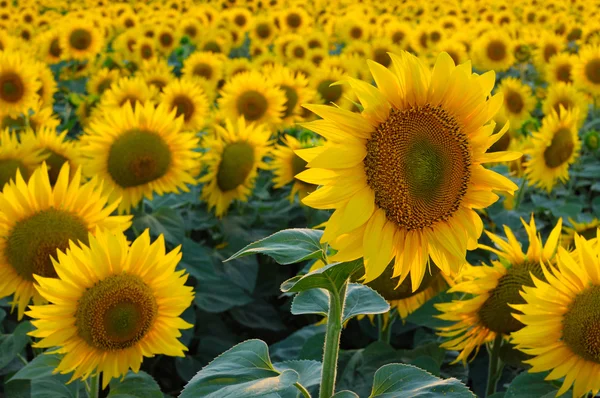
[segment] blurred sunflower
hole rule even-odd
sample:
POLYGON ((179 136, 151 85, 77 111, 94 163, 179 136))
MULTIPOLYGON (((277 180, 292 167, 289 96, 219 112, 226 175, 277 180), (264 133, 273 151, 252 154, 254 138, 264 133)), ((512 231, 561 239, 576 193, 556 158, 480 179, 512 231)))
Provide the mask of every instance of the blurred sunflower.
POLYGON ((154 193, 161 195, 168 193, 188 190, 187 184, 195 184, 190 172, 197 165, 199 153, 195 152, 198 142, 194 133, 182 132, 183 118, 176 118, 176 110, 169 110, 162 103, 156 107, 149 101, 137 106, 134 111, 129 103, 119 109, 115 109, 92 121, 81 139, 81 153, 84 158, 84 172, 89 176, 98 176, 104 180, 105 186, 112 189, 110 200, 123 197, 118 209, 120 213, 127 212, 145 197, 151 199, 154 193))
POLYGON ((209 112, 209 102, 201 86, 195 80, 183 79, 175 80, 164 87, 161 98, 161 102, 170 110, 176 110, 176 117, 183 116, 184 122, 182 128, 183 130, 196 132, 207 124, 206 119, 209 112))
POLYGON ((140 65, 140 69, 136 72, 136 76, 140 77, 150 86, 156 87, 160 91, 175 78, 173 72, 173 67, 169 65, 167 61, 159 58, 154 59, 149 61, 145 61, 140 65))
POLYGON ((5 297, 14 293, 13 308, 18 306, 18 319, 22 318, 24 311, 32 298, 36 304, 41 304, 44 300, 34 289, 35 275, 56 279, 57 275, 50 256, 56 256, 58 250, 64 250, 71 241, 87 242, 88 234, 98 227, 121 231, 126 230, 131 224, 130 217, 110 215, 118 205, 118 201, 108 205, 107 195, 103 193, 102 184, 95 178, 82 185, 80 170, 71 175, 69 164, 65 164, 61 170, 55 186, 51 186, 45 163, 29 177, 29 182, 25 182, 18 171, 15 181, 5 185, 0 196, 0 296, 5 297))
POLYGON ((531 147, 524 153, 530 157, 525 164, 525 174, 529 183, 551 192, 553 187, 558 181, 565 182, 569 179, 569 167, 578 157, 581 144, 578 134, 578 109, 566 110, 561 105, 560 114, 553 110, 542 121, 542 125, 539 131, 533 134, 531 141, 531 147))
POLYGON ((533 111, 536 105, 536 100, 532 93, 531 87, 514 77, 505 77, 495 91, 503 94, 504 101, 503 110, 513 128, 516 129, 520 128, 523 122, 531 116, 530 112, 533 111))
POLYGON ((542 110, 545 115, 549 115, 554 110, 558 115, 561 106, 568 110, 578 109, 578 126, 581 127, 587 118, 589 107, 589 105, 585 95, 574 87, 574 85, 560 82, 549 86, 546 96, 542 104, 542 110))
POLYGON ((303 125, 327 139, 325 146, 296 151, 307 163, 308 170, 296 177, 301 180, 322 186, 303 200, 306 205, 321 209, 336 209, 327 223, 323 239, 339 252, 331 259, 343 261, 364 257, 366 283, 381 275, 391 260, 395 258, 394 275, 402 281, 411 273, 412 291, 418 290, 430 257, 441 270, 450 275, 464 264, 467 247, 474 250, 483 225, 474 208, 485 208, 499 198, 492 190, 513 192, 518 188, 511 181, 483 167, 482 163, 513 160, 519 157, 519 153, 499 152, 490 155, 484 153, 500 136, 493 136, 494 124, 486 124, 502 105, 501 94, 488 98, 495 81, 494 71, 480 76, 472 73, 469 63, 455 67, 449 55, 441 53, 432 72, 417 58, 405 52, 393 54, 391 71, 376 62, 368 61, 377 87, 351 78, 346 80, 364 107, 361 115, 330 106, 312 105, 306 107, 323 118, 303 125))
POLYGON ((512 46, 512 41, 510 37, 506 32, 499 30, 490 30, 473 43, 473 51, 472 56, 474 66, 481 69, 486 70, 504 71, 510 68, 514 62, 514 56, 511 50, 512 46))
POLYGON ((264 16, 259 16, 254 19, 252 26, 249 31, 249 36, 253 43, 260 42, 258 43, 270 44, 277 33, 277 29, 272 18, 267 15, 262 15, 264 16))
POLYGON ((219 81, 223 76, 223 61, 220 55, 209 52, 195 52, 190 57, 185 60, 182 72, 183 77, 190 78, 197 78, 206 80, 212 83, 216 87, 219 81))
POLYGON ((36 70, 33 66, 31 61, 25 58, 19 54, 3 50, 0 54, 0 112, 13 116, 17 116, 21 113, 25 113, 34 105, 37 100, 37 92, 41 86, 40 82, 36 77, 36 70))
POLYGON ((100 52, 104 45, 104 37, 101 31, 89 20, 81 20, 70 18, 68 22, 63 25, 59 40, 63 58, 68 59, 83 60, 91 58, 95 56, 100 52))
POLYGON ((538 70, 545 74, 547 66, 552 59, 554 57, 562 51, 566 45, 564 38, 555 34, 546 32, 542 34, 542 37, 538 39, 536 48, 533 53, 533 61, 538 70))
POLYGON ((57 84, 55 80, 51 69, 45 63, 41 62, 36 62, 32 65, 36 71, 37 79, 40 83, 39 89, 36 92, 40 100, 43 107, 51 107, 54 103, 54 95, 57 90, 57 84))
POLYGON ((207 202, 209 209, 215 208, 216 217, 222 217, 227 211, 233 200, 247 201, 254 186, 254 181, 258 173, 258 168, 267 169, 267 165, 263 160, 269 151, 269 143, 270 132, 264 126, 246 122, 242 116, 234 123, 227 119, 224 128, 218 125, 214 125, 216 136, 204 138, 203 147, 211 149, 203 155, 202 161, 207 167, 207 173, 197 181, 205 183, 200 197, 207 202))
POLYGON ((16 134, 10 132, 8 128, 0 132, 0 191, 10 180, 15 180, 18 171, 27 180, 34 170, 41 164, 45 157, 40 149, 34 147, 28 142, 20 143, 16 134))
POLYGON ((294 201, 297 193, 301 201, 310 193, 316 190, 317 186, 302 181, 295 178, 296 175, 306 170, 306 161, 295 154, 295 150, 311 147, 316 143, 307 141, 302 142, 290 135, 287 134, 281 138, 282 144, 277 144, 271 152, 272 160, 268 167, 274 172, 273 182, 276 189, 282 188, 292 182, 293 183, 289 197, 290 202, 294 201))
POLYGON ((309 15, 305 9, 297 6, 293 6, 282 10, 278 18, 279 24, 280 29, 284 32, 300 33, 311 32, 311 23, 312 19, 309 15))
POLYGON ((320 103, 327 104, 334 104, 344 109, 351 109, 353 105, 348 96, 350 90, 347 85, 337 84, 345 78, 347 77, 339 68, 330 68, 326 65, 322 64, 310 78, 311 87, 316 91, 320 103))
POLYGON ((149 101, 154 101, 158 96, 158 89, 154 86, 149 85, 140 77, 128 78, 130 77, 123 77, 114 82, 109 88, 105 90, 102 96, 99 107, 105 109, 111 110, 121 108, 128 105, 134 108, 139 104, 145 103, 149 101))
POLYGON ((156 47, 160 52, 168 57, 174 49, 178 46, 180 38, 176 33, 171 27, 167 25, 163 25, 158 29, 156 37, 156 47))
POLYGON ((563 231, 564 233, 561 240, 561 245, 566 249, 570 250, 574 249, 575 235, 579 235, 585 239, 588 240, 596 239, 597 235, 597 231, 600 226, 600 219, 594 217, 592 220, 584 222, 577 222, 572 218, 569 217, 568 220, 572 227, 563 226, 563 231))
POLYGON ((597 376, 600 372, 600 343, 597 325, 600 318, 600 266, 598 246, 577 235, 575 239, 576 250, 570 253, 561 246, 556 257, 557 267, 543 265, 543 277, 537 277, 534 281, 536 286, 524 286, 522 296, 523 304, 513 305, 516 320, 526 326, 513 334, 513 341, 518 349, 535 358, 524 361, 532 366, 528 371, 534 373, 552 370, 544 379, 551 380, 565 379, 556 396, 564 395, 573 385, 573 397, 587 396, 590 391, 595 396, 600 390, 600 380, 597 376))
POLYGON ((129 244, 125 235, 117 231, 98 230, 95 235, 90 234, 79 239, 88 245, 71 243, 58 252, 57 261, 53 260, 54 268, 60 279, 36 276, 38 293, 52 304, 32 306, 26 314, 35 319, 31 323, 37 328, 29 334, 40 339, 34 346, 42 348, 59 347, 47 352, 63 354, 55 371, 64 374, 73 373, 71 381, 79 378, 84 379, 102 372, 102 387, 106 388, 112 378, 124 377, 130 368, 137 374, 144 356, 149 357, 160 354, 183 357, 187 349, 178 339, 181 335, 180 330, 194 327, 179 317, 190 305, 194 296, 192 287, 185 285, 188 275, 183 271, 176 271, 176 267, 181 259, 180 247, 166 253, 163 234, 152 244, 147 230, 129 244))
POLYGON ((497 248, 480 245, 480 247, 498 255, 498 260, 492 261, 491 266, 484 265, 476 266, 467 265, 457 277, 457 283, 448 291, 462 293, 471 297, 434 305, 442 313, 438 318, 456 323, 450 326, 439 328, 439 335, 449 339, 440 345, 449 350, 455 350, 460 352, 455 361, 465 363, 474 357, 482 344, 492 342, 498 334, 506 338, 516 331, 520 330, 524 325, 512 316, 514 304, 521 304, 525 302, 520 294, 521 286, 534 286, 532 275, 537 279, 545 280, 540 262, 547 263, 553 260, 558 247, 563 219, 559 219, 544 245, 537 231, 535 221, 532 215, 529 225, 521 219, 529 238, 529 243, 526 253, 523 252, 520 244, 509 227, 504 226, 506 240, 497 235, 485 231, 487 235, 495 244, 497 248))
POLYGON ((575 55, 567 53, 560 53, 551 58, 547 66, 545 76, 549 83, 552 84, 560 82, 567 83, 573 83, 573 75, 572 71, 574 66, 578 61, 578 57, 575 55))
POLYGON ((308 87, 309 83, 303 74, 293 72, 289 69, 280 65, 267 69, 265 73, 271 83, 283 90, 286 99, 282 116, 282 127, 292 126, 301 119, 301 105, 314 98, 314 90, 308 87))
POLYGON ((88 94, 96 95, 100 97, 106 90, 110 88, 113 83, 120 79, 120 71, 116 69, 111 70, 107 68, 102 68, 92 75, 86 84, 88 94))
POLYGON ((249 123, 266 124, 270 127, 280 124, 285 110, 286 96, 284 92, 272 82, 266 78, 261 73, 254 71, 241 73, 235 76, 226 83, 221 91, 221 96, 218 100, 218 104, 220 109, 228 119, 235 120, 243 116, 249 123))
POLYGON ((596 45, 588 45, 586 46, 582 46, 579 51, 579 61, 574 65, 572 70, 573 80, 576 86, 595 95, 600 94, 600 46, 596 45))

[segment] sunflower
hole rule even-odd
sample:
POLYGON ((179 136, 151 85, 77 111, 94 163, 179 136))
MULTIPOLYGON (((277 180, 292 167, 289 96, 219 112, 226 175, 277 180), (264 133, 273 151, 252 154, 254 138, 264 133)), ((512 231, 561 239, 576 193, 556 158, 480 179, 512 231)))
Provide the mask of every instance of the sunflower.
POLYGON ((196 165, 199 155, 195 150, 199 141, 194 134, 180 131, 184 120, 176 117, 176 110, 169 110, 162 103, 155 108, 152 102, 146 102, 133 109, 130 104, 102 115, 102 117, 92 121, 81 139, 81 153, 84 158, 84 172, 89 176, 98 176, 104 180, 106 185, 112 189, 111 199, 122 197, 118 212, 127 212, 144 198, 152 199, 154 193, 161 194, 188 190, 186 184, 196 183, 189 173, 196 165))
POLYGON ((195 52, 190 57, 185 60, 182 72, 183 77, 188 78, 197 78, 206 80, 212 83, 215 88, 219 81, 223 76, 223 59, 220 55, 210 52, 195 52))
POLYGON ((70 240, 87 242, 88 233, 99 227, 122 231, 130 226, 130 217, 109 216, 118 205, 118 201, 107 206, 107 196, 102 191, 102 185, 96 177, 82 186, 80 170, 71 175, 69 165, 65 164, 61 170, 54 189, 50 184, 47 167, 45 163, 34 172, 26 183, 18 171, 16 179, 5 185, 0 196, 0 249, 0 296, 5 297, 14 293, 13 308, 18 305, 18 316, 20 320, 32 297, 37 304, 43 299, 34 289, 34 275, 56 278, 57 274, 52 264, 51 257, 56 255, 56 250, 66 248, 70 240))
POLYGON ((350 88, 348 85, 336 84, 347 77, 341 69, 328 67, 322 63, 321 65, 310 78, 311 86, 316 92, 321 103, 326 104, 334 104, 344 109, 352 109, 353 103, 348 98, 350 88))
POLYGON ((138 103, 145 103, 149 101, 154 101, 158 96, 158 90, 155 86, 149 85, 140 77, 132 77, 134 78, 123 77, 113 83, 103 94, 99 106, 104 109, 116 109, 124 107, 128 104, 135 108, 138 103))
POLYGON ((219 108, 224 112, 226 118, 236 120, 240 117, 244 117, 246 121, 258 124, 266 124, 270 126, 278 125, 282 120, 284 114, 286 101, 286 96, 283 90, 279 88, 260 73, 255 71, 251 71, 238 74, 226 83, 221 92, 221 98, 218 99, 219 108))
POLYGON ((173 71, 173 67, 168 65, 166 60, 157 58, 147 61, 143 61, 139 69, 135 75, 140 77, 150 86, 155 87, 160 91, 174 79, 173 71))
POLYGON ((167 25, 163 25, 158 29, 156 37, 156 44, 161 53, 169 56, 174 49, 179 45, 180 37, 176 33, 171 27, 167 25))
POLYGON ((579 53, 579 62, 575 64, 572 71, 573 79, 575 85, 595 95, 600 94, 600 46, 596 45, 587 45, 580 48, 579 53))
POLYGON ((301 142, 293 136, 287 134, 281 138, 283 144, 277 144, 271 152, 272 160, 268 167, 273 170, 274 176, 273 180, 275 189, 282 188, 292 182, 293 183, 289 197, 290 202, 294 201, 296 194, 298 194, 301 201, 310 193, 316 190, 317 186, 312 184, 306 183, 295 178, 296 175, 306 170, 306 161, 296 155, 294 151, 296 150, 314 146, 312 142, 301 142))
POLYGON ((600 226, 600 219, 594 217, 594 218, 589 221, 583 222, 577 222, 571 218, 567 218, 572 227, 565 226, 563 229, 564 233, 562 237, 561 244, 564 248, 568 249, 572 249, 574 244, 576 234, 579 235, 585 239, 588 240, 596 239, 597 235, 597 230, 600 226))
POLYGON ((587 118, 589 107, 585 94, 576 89, 573 85, 561 82, 549 86, 547 92, 546 97, 542 105, 542 110, 545 115, 549 115, 553 110, 559 114, 561 106, 568 110, 579 109, 578 126, 581 127, 587 118))
POLYGON ((501 82, 496 91, 503 94, 504 100, 503 110, 510 122, 510 124, 514 129, 518 129, 526 119, 531 117, 530 112, 536 107, 536 100, 532 93, 531 87, 523 83, 518 79, 511 77, 506 77, 501 82))
POLYGON ((315 92, 308 87, 309 81, 305 78, 303 74, 295 73, 288 68, 278 65, 274 67, 266 69, 265 74, 272 84, 279 87, 285 94, 286 101, 282 117, 282 125, 285 127, 292 126, 301 119, 301 105, 314 98, 315 92))
POLYGON ((575 55, 567 53, 559 53, 550 59, 546 68, 546 72, 545 77, 550 84, 561 82, 566 83, 573 83, 573 72, 572 74, 573 67, 578 61, 578 57, 575 55))
POLYGON ((309 50, 306 41, 301 37, 291 41, 286 45, 285 50, 285 59, 292 60, 302 60, 307 58, 309 50))
POLYGON ((101 31, 97 28, 91 20, 81 20, 70 18, 68 23, 65 23, 59 39, 63 58, 81 60, 89 59, 95 56, 100 52, 104 45, 104 36, 101 31))
POLYGON ((58 116, 53 113, 52 107, 42 107, 41 101, 39 99, 34 107, 30 108, 28 113, 21 114, 17 116, 10 116, 0 111, 0 131, 7 128, 12 131, 17 131, 25 130, 29 128, 33 129, 34 131, 46 127, 55 129, 60 123, 58 116))
POLYGON ((525 174, 529 184, 537 186, 550 192, 558 180, 565 182, 569 179, 569 167, 578 157, 581 144, 578 134, 578 109, 566 110, 561 105, 560 114, 553 110, 542 121, 542 125, 539 131, 533 134, 530 148, 525 152, 530 158, 525 164, 525 174))
POLYGON ((474 66, 480 69, 487 70, 504 71, 510 68, 514 62, 514 57, 512 49, 512 40, 506 32, 501 30, 490 30, 482 35, 479 39, 474 42, 473 47, 473 52, 472 56, 474 66))
POLYGON ((151 61, 157 58, 159 54, 157 52, 157 45, 155 39, 149 38, 144 37, 137 40, 134 46, 134 60, 139 64, 145 61, 151 61))
POLYGON ((14 40, 12 36, 11 36, 4 30, 0 29, 0 51, 7 51, 12 50, 14 44, 14 40))
POLYGON ((20 143, 17 138, 17 135, 13 133, 7 128, 0 132, 0 191, 10 181, 15 179, 18 171, 26 179, 31 175, 35 168, 41 164, 45 157, 41 150, 34 147, 28 142, 20 143))
POLYGON ((249 31, 249 36, 253 44, 254 43, 258 42, 267 45, 271 43, 277 31, 277 29, 272 18, 268 16, 257 16, 253 21, 253 23, 249 31))
POLYGON ((180 330, 194 327, 179 317, 190 305, 194 296, 192 287, 185 285, 188 275, 183 271, 175 271, 181 257, 180 246, 170 252, 166 252, 163 234, 152 244, 148 229, 129 246, 124 233, 98 230, 95 236, 91 234, 80 238, 90 245, 70 243, 66 250, 58 252, 57 261, 52 260, 59 280, 36 275, 38 293, 52 304, 43 306, 35 305, 26 314, 35 319, 31 323, 37 328, 29 334, 40 339, 34 346, 42 348, 59 347, 50 352, 64 354, 55 371, 65 374, 74 372, 71 379, 84 379, 102 372, 102 385, 105 389, 113 377, 124 377, 130 368, 137 374, 144 356, 149 357, 159 354, 182 357, 187 349, 178 339, 181 335, 180 330))
POLYGON ((231 58, 226 60, 224 68, 224 74, 226 80, 231 78, 239 73, 248 72, 254 69, 254 65, 246 58, 231 58))
POLYGON ((509 227, 503 226, 507 240, 486 231, 488 236, 498 248, 481 245, 482 248, 496 254, 499 259, 492 262, 490 267, 484 264, 480 266, 466 266, 457 277, 457 283, 448 291, 462 293, 470 297, 434 305, 442 313, 438 318, 457 323, 439 329, 439 335, 448 338, 440 347, 461 352, 454 362, 465 362, 470 359, 473 352, 477 353, 482 344, 493 341, 499 333, 507 339, 512 333, 525 326, 511 315, 515 311, 509 307, 513 304, 521 304, 525 302, 520 295, 521 286, 534 286, 531 275, 543 280, 544 276, 540 262, 548 262, 553 260, 558 247, 563 219, 559 219, 544 245, 537 231, 535 221, 532 215, 529 225, 521 219, 529 238, 529 246, 524 254, 520 244, 509 227))
POLYGON ((58 135, 54 128, 43 127, 35 131, 29 130, 20 135, 20 140, 24 145, 29 146, 35 150, 41 150, 47 166, 49 179, 51 186, 55 186, 63 164, 68 163, 73 171, 80 166, 82 162, 78 148, 78 141, 66 140, 67 129, 58 135))
POLYGON ((469 58, 466 50, 464 44, 459 41, 453 39, 449 39, 441 42, 437 45, 437 52, 444 52, 448 53, 453 60, 455 64, 460 64, 466 62, 469 58))
POLYGON ((57 84, 55 80, 51 69, 45 63, 41 62, 36 62, 32 65, 36 70, 37 79, 40 83, 40 86, 36 93, 39 97, 41 101, 43 107, 52 107, 54 100, 54 95, 57 90, 57 84))
POLYGON ((573 397, 585 396, 589 391, 595 396, 600 389, 600 380, 597 376, 600 372, 600 341, 598 337, 598 321, 600 317, 600 265, 598 247, 579 235, 575 235, 575 251, 570 253, 561 246, 556 257, 557 267, 542 265, 543 277, 534 278, 535 286, 523 286, 523 304, 512 305, 516 312, 513 317, 526 326, 513 334, 513 341, 518 349, 535 358, 524 361, 533 367, 528 370, 533 373, 551 370, 546 379, 551 380, 565 378, 556 396, 564 394, 573 386, 573 397))
POLYGON ((31 60, 27 59, 16 53, 4 51, 0 53, 0 108, 1 112, 12 116, 17 116, 22 113, 26 113, 34 105, 37 100, 37 92, 40 88, 40 83, 36 76, 36 70, 32 65, 31 60))
POLYGON ((245 8, 239 7, 228 10, 226 17, 229 19, 229 23, 236 29, 243 32, 247 31, 252 24, 253 20, 253 16, 251 11, 245 8))
POLYGON ((206 121, 209 111, 209 105, 208 100, 202 88, 195 80, 183 79, 179 80, 175 80, 164 87, 161 99, 161 102, 170 110, 176 110, 176 117, 183 116, 184 122, 182 128, 187 131, 197 131, 206 125, 206 121))
POLYGON ((88 94, 102 96, 103 93, 110 88, 113 83, 120 79, 120 71, 116 69, 111 70, 107 68, 102 68, 92 75, 88 81, 86 85, 87 90, 88 94))
POLYGON ((216 217, 222 217, 227 211, 233 200, 246 201, 252 192, 254 181, 258 173, 258 168, 267 169, 267 165, 263 160, 269 150, 269 141, 270 133, 266 126, 246 122, 243 117, 239 117, 236 124, 227 119, 224 128, 215 124, 215 137, 207 137, 203 143, 203 147, 210 149, 202 158, 208 169, 206 174, 198 180, 205 183, 200 197, 207 201, 209 209, 215 208, 216 217))
POLYGON ((302 201, 307 205, 321 209, 336 209, 327 223, 323 239, 339 252, 332 258, 343 261, 364 257, 366 283, 382 274, 389 262, 395 257, 394 274, 404 280, 410 271, 413 291, 420 286, 430 256, 441 270, 450 274, 464 263, 467 248, 474 249, 483 225, 474 208, 485 208, 499 198, 492 190, 513 192, 518 188, 510 180, 484 168, 482 163, 517 159, 521 154, 504 152, 485 154, 486 150, 501 137, 493 135, 494 123, 486 124, 501 106, 502 96, 496 95, 487 100, 495 80, 493 70, 481 76, 472 73, 469 63, 456 67, 448 53, 440 54, 432 73, 419 59, 405 52, 391 55, 392 63, 390 70, 370 60, 369 66, 378 88, 352 78, 346 79, 365 109, 359 114, 324 105, 305 106, 324 119, 303 124, 328 140, 325 146, 295 152, 306 161, 309 169, 296 177, 301 180, 323 186, 302 201))
POLYGON ((543 33, 541 40, 538 39, 537 47, 534 51, 533 56, 534 66, 545 75, 546 68, 551 59, 561 52, 566 45, 564 38, 555 34, 547 33, 543 33))
POLYGON ((299 7, 294 7, 287 8, 280 13, 279 18, 279 26, 282 31, 285 32, 301 33, 311 31, 310 23, 312 19, 304 8, 299 7))

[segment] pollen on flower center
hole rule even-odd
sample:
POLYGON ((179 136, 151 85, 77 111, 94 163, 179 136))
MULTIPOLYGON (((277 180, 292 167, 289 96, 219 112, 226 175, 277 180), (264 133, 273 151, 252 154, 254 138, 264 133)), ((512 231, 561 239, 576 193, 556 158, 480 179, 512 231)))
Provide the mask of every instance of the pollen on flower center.
POLYGON ((531 273, 541 280, 545 280, 540 264, 536 262, 526 262, 521 264, 515 265, 508 269, 506 274, 499 279, 496 287, 489 292, 489 297, 480 308, 478 312, 479 317, 483 325, 494 332, 504 334, 508 334, 521 329, 524 325, 510 314, 517 312, 507 304, 524 304, 525 300, 521 297, 520 292, 523 286, 533 286, 533 281, 530 275, 531 273))
POLYGON ((166 142, 158 135, 148 131, 137 130, 133 130, 124 134, 115 140, 110 149, 107 165, 108 172, 116 183, 123 187, 133 187, 153 181, 165 175, 169 169, 172 160, 170 150, 166 142))
POLYGON ((600 286, 592 286, 575 297, 563 319, 563 331, 562 338, 572 351, 579 356, 596 363, 600 364, 600 286))
POLYGON ((545 150, 543 155, 546 166, 553 168, 557 167, 568 161, 572 154, 574 149, 574 145, 571 132, 568 128, 562 128, 555 133, 550 145, 545 150))
POLYGON ((110 276, 85 291, 77 303, 76 318, 76 325, 79 336, 91 346, 104 351, 108 351, 124 349, 132 346, 143 338, 151 328, 158 313, 158 305, 151 289, 139 276, 124 274, 110 276))
POLYGON ((449 218, 459 207, 462 199, 466 194, 471 172, 471 155, 468 140, 456 120, 442 108, 428 105, 405 110, 392 110, 388 119, 379 126, 367 142, 367 153, 364 162, 368 185, 375 191, 375 202, 378 207, 384 210, 389 220, 408 230, 422 229, 449 218))
POLYGON ((48 277, 57 277, 50 256, 56 257, 58 249, 65 250, 68 246, 70 240, 76 242, 80 241, 86 243, 88 239, 88 230, 84 222, 77 215, 64 211, 52 208, 38 212, 30 217, 18 222, 9 233, 5 244, 4 253, 9 263, 22 278, 33 282, 33 274, 48 277))
POLYGON ((219 165, 217 175, 217 184, 222 191, 226 192, 234 189, 243 184, 246 179, 251 172, 254 165, 254 150, 252 146, 245 142, 236 142, 226 146, 223 152, 221 162, 219 165))
POLYGON ((239 97, 237 101, 237 107, 238 113, 244 116, 247 121, 255 121, 260 119, 265 113, 267 111, 268 105, 267 99, 263 95, 257 91, 249 90, 249 91, 242 93, 239 97))

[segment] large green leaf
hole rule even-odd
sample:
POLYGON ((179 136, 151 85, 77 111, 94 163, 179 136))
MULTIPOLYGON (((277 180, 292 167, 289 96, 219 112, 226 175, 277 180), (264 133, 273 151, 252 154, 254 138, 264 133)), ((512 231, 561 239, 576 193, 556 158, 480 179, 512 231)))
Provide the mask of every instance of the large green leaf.
POLYGON ((316 314, 324 316, 327 316, 329 305, 329 295, 327 290, 318 288, 317 288, 299 292, 293 299, 291 309, 291 313, 295 315, 312 314, 316 314))
POLYGON ((325 325, 309 325, 293 333, 284 339, 270 346, 271 358, 276 361, 284 361, 296 359, 301 359, 302 348, 315 336, 320 336, 321 344, 322 347, 323 337, 325 333, 325 325))
POLYGON ((289 369, 294 370, 299 376, 299 383, 306 388, 308 388, 319 385, 320 381, 321 371, 322 366, 321 362, 312 360, 293 360, 283 362, 275 363, 274 366, 278 371, 283 371, 289 369))
POLYGON ((56 354, 49 355, 45 354, 43 355, 39 355, 16 373, 10 380, 32 380, 52 376, 54 370, 58 365, 60 361, 60 356, 56 354))
POLYGON ((281 286, 282 292, 300 292, 311 289, 318 288, 325 289, 336 294, 345 282, 354 274, 361 270, 363 266, 362 259, 349 262, 328 264, 324 267, 320 268, 302 276, 297 276, 286 281, 281 286))
POLYGON ((343 391, 338 392, 331 397, 333 398, 360 398, 357 394, 351 391, 345 390, 343 391))
POLYGON ((180 244, 183 240, 185 236, 184 220, 176 210, 168 207, 162 207, 151 213, 135 217, 132 227, 140 233, 149 227, 152 236, 157 236, 163 233, 165 241, 166 241, 172 244, 180 244))
POLYGON ((235 346, 216 358, 193 377, 185 387, 179 398, 203 397, 208 398, 246 398, 250 397, 289 398, 295 398, 299 392, 293 384, 298 383, 300 377, 299 373, 289 367, 280 371, 274 367, 269 357, 268 346, 262 340, 249 340, 235 346))
MULTIPOLYGON (((523 372, 514 378, 505 393, 504 398, 518 398, 541 397, 555 397, 559 389, 560 388, 552 383, 552 382, 544 380, 548 373, 549 372, 539 373, 531 373, 523 372)), ((571 395, 567 392, 560 397, 566 397, 571 395)))
POLYGON ((380 368, 375 374, 372 392, 369 398, 425 397, 432 398, 441 396, 455 398, 472 398, 476 396, 463 384, 455 379, 443 379, 436 377, 421 369, 411 365, 399 364, 389 364, 380 368))
POLYGON ((6 334, 0 335, 0 369, 1 369, 8 365, 25 347, 30 342, 30 338, 26 334, 34 329, 34 328, 30 322, 21 322, 11 334, 6 334))
POLYGON ((110 398, 162 398, 163 395, 157 382, 148 374, 142 371, 136 373, 129 371, 123 380, 117 379, 113 379, 110 383, 110 392, 108 396, 110 398))
POLYGON ((250 244, 239 251, 225 261, 229 261, 240 257, 259 253, 267 255, 271 257, 278 263, 284 265, 296 263, 300 262, 304 260, 319 258, 323 258, 323 250, 320 243, 320 239, 323 233, 322 231, 309 229, 287 229, 275 233, 265 238, 250 244))

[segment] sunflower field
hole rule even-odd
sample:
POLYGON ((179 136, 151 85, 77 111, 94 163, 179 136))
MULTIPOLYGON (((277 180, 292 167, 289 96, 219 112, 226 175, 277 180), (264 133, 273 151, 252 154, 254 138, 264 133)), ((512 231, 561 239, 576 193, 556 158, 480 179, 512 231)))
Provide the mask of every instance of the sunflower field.
POLYGON ((600 0, 0 0, 0 396, 26 398, 252 398, 481 398, 594 397, 600 392, 600 35, 600 0))

